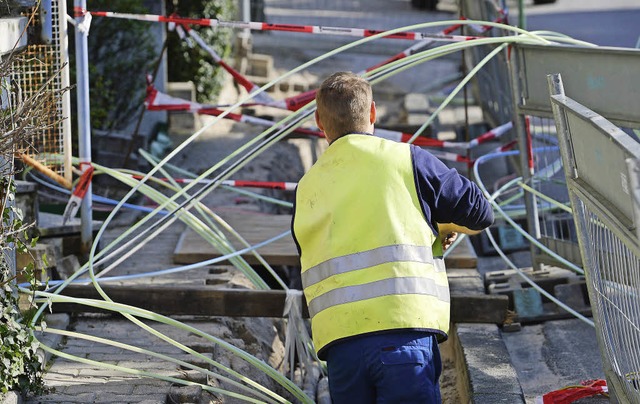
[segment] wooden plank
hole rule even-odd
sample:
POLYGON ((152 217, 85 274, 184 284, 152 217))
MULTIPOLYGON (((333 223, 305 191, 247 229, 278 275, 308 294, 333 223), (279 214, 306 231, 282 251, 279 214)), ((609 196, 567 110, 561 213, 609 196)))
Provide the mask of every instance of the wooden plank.
MULTIPOLYGON (((242 317, 282 317, 286 295, 283 290, 272 290, 260 291, 245 289, 219 289, 208 286, 159 286, 151 285, 137 286, 101 286, 107 295, 115 302, 129 305, 167 315, 196 315, 242 317)), ((92 285, 70 285, 64 289, 64 295, 82 298, 103 300, 92 285)), ((88 312, 96 310, 90 307, 74 304, 67 304, 56 303, 55 311, 88 312)))
MULTIPOLYGON (((226 209, 215 211, 223 219, 252 245, 262 242, 278 235, 290 229, 291 215, 274 215, 251 211, 235 209, 226 209)), ((219 257, 222 255, 193 230, 188 228, 182 234, 174 251, 173 260, 175 264, 190 264, 219 257)), ((299 255, 292 237, 288 236, 257 250, 270 265, 282 265, 299 266, 299 255)), ((477 262, 477 256, 468 237, 463 240, 447 257, 444 262, 448 268, 476 268, 477 262)), ((226 233, 225 234, 236 250, 244 248, 235 238, 226 233)), ((260 265, 252 254, 246 254, 242 256, 252 265, 260 265)))
POLYGON ((469 237, 464 237, 464 238, 457 247, 450 252, 445 259, 446 268, 477 268, 477 255, 469 237))
MULTIPOLYGON (((243 237, 251 246, 267 240, 283 233, 290 229, 291 221, 291 215, 275 215, 239 209, 223 209, 214 211, 243 237)), ((190 264, 219 257, 223 255, 189 227, 182 234, 174 251, 173 260, 176 264, 190 264)), ((298 253, 293 238, 289 235, 257 250, 270 265, 290 265, 295 266, 299 265, 298 253)), ((236 238, 225 232, 227 238, 236 250, 245 248, 236 238)), ((242 256, 252 265, 259 265, 257 259, 251 254, 246 254, 242 256)))
MULTIPOLYGON (((152 311, 165 315, 195 315, 241 317, 282 317, 287 292, 280 290, 261 291, 242 289, 216 289, 204 286, 197 287, 161 286, 146 285, 144 286, 103 286, 103 289, 113 301, 152 311)), ((451 317, 453 322, 490 323, 502 324, 507 311, 508 297, 500 295, 451 295, 451 317)), ((103 300, 92 285, 70 285, 64 289, 64 296, 103 300)), ((77 304, 55 303, 52 307, 54 312, 95 312, 100 310, 87 306, 77 304)), ((305 302, 303 306, 303 315, 309 317, 305 302)))

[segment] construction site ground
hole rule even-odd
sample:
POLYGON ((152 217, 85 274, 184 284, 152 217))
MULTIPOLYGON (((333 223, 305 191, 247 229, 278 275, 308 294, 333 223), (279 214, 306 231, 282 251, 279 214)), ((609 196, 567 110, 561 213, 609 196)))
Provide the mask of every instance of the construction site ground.
MULTIPOLYGON (((576 319, 558 319, 504 329, 494 324, 457 324, 444 351, 459 350, 459 356, 450 353, 442 381, 444 403, 472 402, 479 403, 533 404, 537 396, 586 380, 604 378, 594 329, 576 319)), ((3 403, 88 403, 92 402, 135 403, 166 403, 237 402, 204 392, 197 386, 180 386, 169 382, 103 368, 95 365, 52 356, 45 378, 49 393, 39 396, 6 395, 3 403)), ((413 10, 409 1, 370 0, 358 7, 346 1, 341 7, 328 0, 293 1, 265 0, 267 22, 388 29, 422 22, 452 19, 456 14, 455 2, 441 1, 438 13, 413 10)), ((273 32, 252 34, 247 61, 238 60, 239 67, 260 85, 310 60, 353 39, 339 37, 273 32), (257 72, 251 60, 264 66, 257 72)), ((429 104, 422 110, 407 110, 407 97, 437 93, 433 84, 459 71, 460 55, 454 55, 417 66, 374 87, 381 127, 410 128, 414 120, 428 115, 429 104)), ((269 318, 238 318, 179 316, 177 319, 225 340, 278 367, 284 358, 282 320, 269 318)), ((291 77, 278 86, 271 95, 280 98, 315 87, 326 75, 339 70, 360 71, 408 47, 404 42, 381 40, 333 57, 291 77)), ((102 314, 72 315, 56 314, 47 316, 48 325, 134 344, 157 352, 179 357, 187 356, 174 347, 153 337, 122 317, 102 314)), ((117 348, 76 339, 64 339, 47 335, 44 342, 66 353, 89 360, 129 367, 139 372, 147 371, 215 385, 208 377, 185 368, 170 368, 163 362, 117 348)), ((243 124, 222 122, 206 130, 171 163, 199 174, 226 156, 259 132, 259 128, 243 124)), ((310 150, 322 149, 322 144, 298 139, 276 145, 240 172, 238 179, 273 180, 297 180, 293 178, 274 178, 274 167, 295 174, 311 163, 310 150)), ((125 275, 174 267, 173 254, 186 226, 176 222, 157 236, 139 252, 113 270, 110 275, 125 275)), ((140 285, 208 285, 226 288, 251 288, 249 281, 233 267, 215 265, 163 277, 141 278, 131 282, 140 285)), ((272 381, 210 342, 168 326, 160 326, 161 332, 276 391, 272 381)), ((264 211, 264 206, 230 192, 217 191, 202 201, 210 208, 242 209, 254 212, 264 211)), ((464 108, 446 108, 437 123, 438 137, 453 139, 465 120, 464 108)), ((170 135, 176 145, 190 135, 189 125, 196 129, 208 124, 211 118, 176 117, 170 135)), ((485 273, 508 269, 499 256, 477 254, 477 268, 470 268, 475 284, 485 273)), ((108 228, 101 243, 106 246, 140 217, 138 213, 126 212, 118 215, 108 228)), ((519 268, 531 266, 529 251, 525 249, 508 254, 519 268)), ((472 101, 465 118, 471 123, 482 122, 482 114, 472 101)), ((243 93, 228 82, 222 97, 232 102, 243 93)), ((607 398, 590 398, 579 401, 586 403, 609 402, 607 398)), ((258 111, 262 114, 277 116, 277 111, 258 111)))

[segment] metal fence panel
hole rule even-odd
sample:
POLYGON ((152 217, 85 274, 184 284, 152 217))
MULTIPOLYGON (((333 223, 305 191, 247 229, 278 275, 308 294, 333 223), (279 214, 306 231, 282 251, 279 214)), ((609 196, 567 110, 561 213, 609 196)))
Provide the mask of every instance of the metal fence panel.
MULTIPOLYGON (((640 82, 636 79, 640 66, 640 50, 605 47, 582 47, 551 45, 547 46, 518 44, 512 48, 512 86, 514 93, 514 125, 520 145, 521 156, 526 156, 529 145, 534 150, 531 169, 527 158, 521 158, 519 167, 525 182, 538 192, 552 198, 562 204, 569 204, 569 198, 566 188, 553 117, 545 82, 548 74, 560 73, 565 75, 565 87, 578 102, 592 102, 594 110, 619 125, 635 128, 640 127, 640 112, 637 107, 640 103, 640 82)), ((551 208, 547 203, 533 195, 526 195, 526 203, 529 232, 545 245, 561 256, 580 266, 581 262, 573 220, 560 210, 551 208)), ((542 263, 562 265, 532 246, 532 256, 534 268, 542 263)))
POLYGON ((634 219, 634 200, 632 196, 639 186, 631 182, 626 161, 640 158, 640 143, 599 115, 564 95, 559 75, 555 75, 549 80, 552 91, 551 101, 553 106, 562 158, 574 216, 601 353, 609 387, 620 402, 640 403, 640 247, 634 230, 638 225, 634 219))
POLYGON ((565 79, 565 87, 575 100, 582 102, 589 101, 591 108, 611 121, 622 126, 636 127, 640 126, 640 114, 638 110, 640 103, 640 81, 638 77, 640 70, 640 50, 607 47, 542 46, 519 44, 515 47, 520 68, 518 72, 521 90, 519 110, 523 113, 538 115, 548 115, 551 111, 548 93, 545 84, 547 74, 561 74, 565 79))

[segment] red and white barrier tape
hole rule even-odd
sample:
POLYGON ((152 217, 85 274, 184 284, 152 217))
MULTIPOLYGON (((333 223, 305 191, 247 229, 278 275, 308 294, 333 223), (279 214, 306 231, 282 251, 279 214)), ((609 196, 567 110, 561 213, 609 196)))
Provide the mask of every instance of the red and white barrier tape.
MULTIPOLYGON (((431 38, 422 41, 387 59, 367 69, 360 73, 361 75, 365 73, 395 61, 399 60, 416 53, 421 49, 437 41, 431 38)), ((454 31, 462 27, 464 24, 456 24, 448 27, 439 32, 437 35, 442 35, 444 36, 449 35, 454 31)), ((479 33, 485 33, 493 27, 491 26, 479 26, 474 24, 469 26, 479 33)), ((504 21, 505 17, 502 15, 493 22, 500 23, 504 21)), ((465 20, 465 17, 460 17, 461 20, 465 20)))
MULTIPOLYGON (((147 97, 145 104, 148 110, 158 110, 181 111, 218 116, 226 111, 215 107, 203 105, 193 102, 170 96, 157 90, 150 84, 147 90, 147 97)), ((228 113, 225 118, 244 123, 254 124, 262 126, 272 126, 277 123, 273 121, 243 114, 228 113)), ((399 142, 406 142, 414 135, 406 133, 384 129, 376 128, 374 131, 374 135, 399 142)), ((441 147, 443 142, 436 139, 419 137, 412 144, 423 147, 441 147)), ((316 128, 311 129, 303 128, 296 128, 295 132, 313 136, 324 137, 324 134, 316 128)))
MULTIPOLYGON (((271 189, 277 189, 289 191, 294 191, 298 183, 292 182, 283 182, 261 181, 239 180, 225 180, 221 181, 218 181, 219 184, 234 187, 258 188, 271 189)), ((202 180, 178 178, 179 179, 173 179, 176 183, 183 184, 197 183, 200 184, 210 184, 216 182, 216 181, 211 180, 202 180)), ((139 180, 145 177, 139 175, 131 175, 132 178, 139 180)), ((154 178, 165 182, 169 182, 169 179, 165 178, 154 178)))
MULTIPOLYGON (((179 33, 184 29, 195 42, 212 57, 213 61, 227 71, 233 77, 234 81, 243 86, 248 93, 256 92, 261 88, 253 83, 240 73, 227 64, 200 36, 197 32, 186 25, 176 25, 176 29, 179 33)), ((267 93, 261 92, 255 96, 255 100, 260 103, 269 104, 277 103, 267 93)))
MULTIPOLYGON (((197 103, 170 96, 157 90, 150 84, 147 89, 147 96, 145 103, 148 110, 158 110, 181 111, 218 116, 225 111, 218 108, 197 103)), ((470 149, 479 145, 499 138, 513 127, 512 123, 508 122, 488 131, 469 142, 453 142, 423 137, 418 137, 412 144, 423 147, 436 147, 449 148, 470 149)), ((225 117, 239 122, 254 124, 262 126, 271 126, 277 124, 273 121, 243 114, 228 113, 225 117)), ((374 128, 374 135, 387 139, 399 142, 406 142, 413 136, 412 134, 380 128, 374 128)), ((296 132, 314 136, 324 137, 324 134, 316 128, 311 129, 297 128, 296 132)), ((459 157, 451 161, 464 161, 465 157, 459 157)))
MULTIPOLYGON (((387 31, 359 28, 335 27, 308 25, 282 24, 273 24, 262 22, 222 21, 217 19, 199 18, 187 18, 175 16, 166 16, 146 14, 137 14, 102 11, 86 11, 95 16, 128 19, 153 22, 161 22, 181 24, 188 24, 215 27, 222 27, 240 29, 248 29, 262 31, 279 31, 331 35, 338 35, 360 37, 370 37, 387 31)), ((398 32, 383 37, 387 39, 423 40, 430 39, 435 41, 456 42, 462 42, 482 38, 477 36, 451 35, 433 34, 417 32, 398 32)))
POLYGON ((63 225, 67 223, 72 217, 75 217, 88 190, 93 176, 94 168, 91 163, 85 162, 81 162, 80 167, 82 174, 65 208, 63 215, 63 225))

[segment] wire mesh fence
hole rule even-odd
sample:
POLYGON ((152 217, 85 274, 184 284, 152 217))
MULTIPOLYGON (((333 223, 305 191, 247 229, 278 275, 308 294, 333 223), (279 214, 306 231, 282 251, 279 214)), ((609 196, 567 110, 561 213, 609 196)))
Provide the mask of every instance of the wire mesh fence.
POLYGON ((588 259, 591 299, 598 314, 597 330, 602 341, 602 354, 608 363, 607 379, 616 389, 615 394, 625 396, 630 402, 640 403, 640 310, 640 259, 638 254, 605 225, 597 210, 578 197, 582 216, 578 219, 584 229, 585 249, 589 255, 588 259))
MULTIPOLYGON (((18 95, 24 99, 37 93, 40 88, 45 85, 58 94, 61 89, 69 87, 69 77, 66 53, 66 7, 64 2, 48 0, 41 3, 39 9, 31 10, 28 15, 32 16, 29 27, 31 31, 41 33, 36 37, 30 37, 30 43, 17 59, 14 66, 16 73, 13 81, 19 89, 18 95)), ((26 140, 25 144, 19 145, 20 149, 57 173, 70 180, 71 176, 71 140, 69 95, 67 92, 50 104, 50 108, 58 112, 50 115, 63 118, 52 122, 49 128, 26 140), (66 156, 61 164, 60 158, 50 158, 54 153, 66 156)))
MULTIPOLYGON (((512 120, 513 112, 513 102, 509 71, 507 60, 507 53, 503 52, 493 58, 477 73, 477 77, 474 81, 474 96, 482 108, 486 120, 494 127, 512 120)), ((463 17, 474 20, 497 22, 507 25, 508 21, 503 1, 491 0, 465 0, 460 2, 460 12, 463 17)), ((495 45, 473 46, 466 54, 466 66, 471 67, 476 65, 481 61, 493 50, 495 45)), ((482 35, 488 37, 498 37, 507 36, 512 33, 504 29, 494 27, 485 31, 482 35)), ((469 34, 478 35, 477 31, 469 34)), ((470 31, 469 27, 464 30, 470 31)))
MULTIPOLYGON (((574 264, 581 266, 581 259, 577 243, 577 235, 571 214, 562 208, 570 205, 569 197, 563 169, 554 120, 548 117, 536 115, 526 115, 525 124, 525 133, 529 137, 532 151, 532 169, 530 173, 529 184, 533 191, 534 195, 543 195, 547 198, 535 197, 539 235, 538 239, 542 244, 574 264)), ((543 254, 535 253, 536 262, 553 265, 558 262, 543 254)))
POLYGON ((554 75, 550 80, 552 99, 562 160, 574 217, 600 349, 609 387, 619 402, 640 403, 640 248, 634 228, 638 229, 638 221, 634 214, 640 208, 633 196, 640 188, 640 184, 630 180, 632 176, 625 161, 640 158, 640 143, 596 113, 565 96, 559 75, 554 75))

